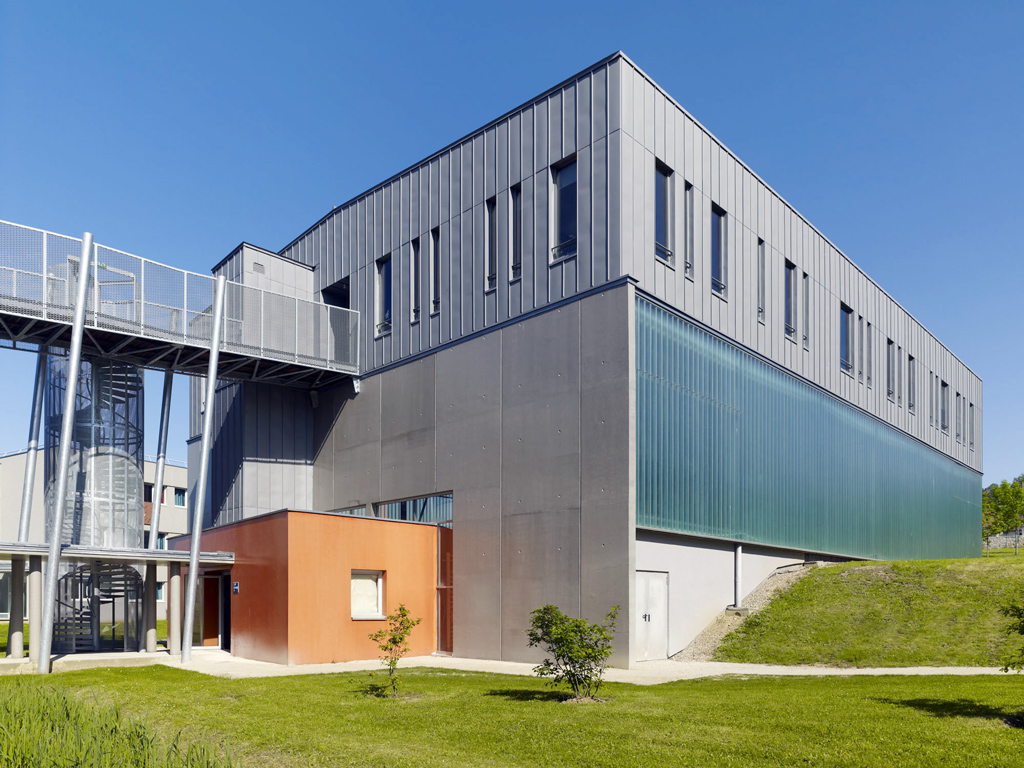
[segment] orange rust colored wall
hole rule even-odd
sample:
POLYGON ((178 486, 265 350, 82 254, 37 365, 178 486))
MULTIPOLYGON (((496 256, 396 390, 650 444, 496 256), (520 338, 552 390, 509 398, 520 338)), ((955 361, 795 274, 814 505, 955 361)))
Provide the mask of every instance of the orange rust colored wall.
MULTIPOLYGON (((437 650, 437 530, 435 526, 367 518, 283 511, 204 531, 201 544, 202 551, 227 551, 236 554, 230 580, 239 582, 239 594, 231 594, 231 653, 240 657, 286 664, 324 663, 378 658, 379 650, 367 636, 387 624, 382 620, 351 620, 351 570, 378 570, 384 572, 384 614, 388 614, 404 603, 414 618, 422 619, 410 636, 410 655, 427 655, 437 650)), ((173 539, 173 549, 189 549, 189 536, 173 539)))
POLYGON ((320 663, 377 658, 379 650, 367 635, 387 625, 385 621, 351 619, 351 570, 384 570, 384 613, 389 614, 403 602, 414 617, 422 621, 410 634, 410 655, 424 655, 436 651, 437 529, 433 526, 375 519, 291 512, 289 516, 289 664, 320 663))
MULTIPOLYGON (((231 580, 239 582, 239 594, 231 594, 231 653, 240 657, 284 664, 288 664, 288 513, 281 512, 204 531, 201 540, 202 551, 225 551, 235 553, 235 562, 231 569, 231 580)), ((188 550, 191 537, 185 536, 173 540, 173 548, 188 550)), ((183 578, 183 602, 186 582, 183 578)), ((182 568, 183 576, 188 568, 182 568)))

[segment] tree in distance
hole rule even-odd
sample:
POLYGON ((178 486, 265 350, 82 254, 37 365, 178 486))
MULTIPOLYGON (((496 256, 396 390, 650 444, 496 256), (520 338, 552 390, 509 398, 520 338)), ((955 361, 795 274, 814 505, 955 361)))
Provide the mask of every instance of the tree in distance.
POLYGON ((983 523, 983 536, 986 542, 993 535, 1013 530, 1018 533, 1014 540, 1015 556, 1019 550, 1019 532, 1024 523, 1024 475, 1020 475, 1011 482, 1005 480, 999 484, 993 484, 984 490, 982 499, 983 523))
POLYGON ((400 660, 409 650, 408 638, 413 628, 421 622, 420 618, 413 619, 404 604, 400 604, 395 612, 387 617, 388 626, 370 634, 368 638, 377 644, 381 652, 381 661, 389 676, 387 684, 377 691, 382 693, 389 688, 393 697, 397 697, 399 678, 397 672, 397 667, 400 660))
POLYGON ((552 678, 551 684, 568 683, 572 690, 574 699, 595 699, 602 682, 608 659, 612 652, 612 637, 617 624, 618 605, 612 607, 606 615, 603 624, 591 623, 582 618, 572 618, 566 615, 555 606, 548 604, 531 612, 530 628, 527 632, 530 647, 541 646, 548 656, 534 671, 538 676, 552 678))

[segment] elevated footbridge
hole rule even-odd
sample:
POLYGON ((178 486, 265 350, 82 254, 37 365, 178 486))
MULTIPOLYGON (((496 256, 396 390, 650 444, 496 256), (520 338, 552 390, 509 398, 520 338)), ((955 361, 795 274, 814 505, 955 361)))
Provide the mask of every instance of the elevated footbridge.
MULTIPOLYGON (((215 277, 189 272, 96 244, 90 262, 90 285, 87 293, 82 354, 187 374, 207 374, 210 356, 216 287, 215 277)), ((358 374, 359 312, 229 282, 225 286, 218 378, 266 382, 306 388, 324 387, 358 374)), ((0 220, 0 347, 36 350, 70 347, 82 256, 82 240, 0 220)))

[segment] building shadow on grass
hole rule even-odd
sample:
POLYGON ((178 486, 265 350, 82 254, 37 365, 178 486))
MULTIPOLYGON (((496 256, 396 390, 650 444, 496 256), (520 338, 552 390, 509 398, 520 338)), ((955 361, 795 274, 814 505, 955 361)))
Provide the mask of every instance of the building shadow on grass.
POLYGON ((936 717, 968 717, 999 721, 1012 728, 1024 729, 1024 712, 1000 708, 963 698, 950 700, 940 699, 901 699, 879 698, 877 701, 918 710, 936 717))
POLYGON ((569 697, 565 692, 528 689, 496 689, 487 692, 485 695, 503 697, 513 701, 523 702, 536 701, 548 701, 559 702, 569 697))

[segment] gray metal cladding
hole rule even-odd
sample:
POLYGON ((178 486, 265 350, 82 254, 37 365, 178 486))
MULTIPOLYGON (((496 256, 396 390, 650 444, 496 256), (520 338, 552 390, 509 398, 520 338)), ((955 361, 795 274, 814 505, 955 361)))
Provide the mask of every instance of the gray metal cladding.
POLYGON ((626 59, 618 71, 622 122, 616 145, 621 149, 621 251, 624 272, 633 276, 644 291, 778 364, 980 472, 982 468, 981 433, 982 381, 851 261, 633 64, 626 59), (677 263, 674 268, 654 256, 654 205, 656 161, 673 170, 675 198, 671 210, 676 254, 686 252, 684 236, 693 231, 693 279, 677 263), (975 440, 956 442, 954 429, 944 432, 929 424, 926 395, 928 374, 932 372, 975 405, 975 440), (856 374, 863 369, 861 327, 856 321, 854 375, 842 371, 839 362, 840 305, 871 324, 874 379, 871 386, 856 374), (726 288, 724 298, 713 293, 710 283, 710 228, 712 204, 726 210, 726 288), (797 336, 788 340, 784 330, 785 261, 796 264, 797 275, 808 274, 807 305, 801 292, 796 304, 797 336), (884 386, 886 340, 890 339, 899 347, 898 365, 904 370, 900 396, 890 401, 884 386), (766 302, 763 323, 758 319, 758 239, 765 241, 766 302), (906 369, 910 355, 918 367, 915 390, 917 409, 908 408, 906 369), (684 203, 684 186, 693 185, 694 215, 688 219, 684 203), (806 347, 801 341, 805 331, 809 336, 806 347))
POLYGON ((636 308, 637 525, 803 550, 877 559, 940 558, 980 555, 981 475, 825 392, 663 308, 638 297, 636 308))

